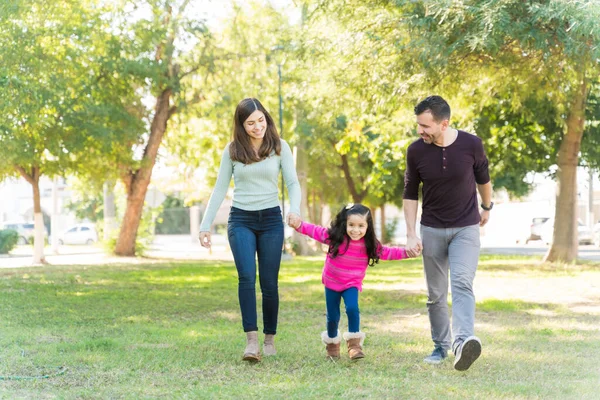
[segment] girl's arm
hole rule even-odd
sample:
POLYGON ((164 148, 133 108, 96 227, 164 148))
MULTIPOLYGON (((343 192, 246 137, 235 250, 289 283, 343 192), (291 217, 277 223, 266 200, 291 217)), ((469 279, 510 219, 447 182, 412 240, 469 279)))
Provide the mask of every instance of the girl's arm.
POLYGON ((320 242, 321 243, 328 244, 327 241, 328 237, 327 228, 317 225, 312 224, 302 221, 300 226, 295 229, 300 233, 306 235, 320 242))
POLYGON ((401 247, 390 247, 382 245, 380 249, 380 260, 399 260, 409 258, 409 256, 405 249, 401 247))

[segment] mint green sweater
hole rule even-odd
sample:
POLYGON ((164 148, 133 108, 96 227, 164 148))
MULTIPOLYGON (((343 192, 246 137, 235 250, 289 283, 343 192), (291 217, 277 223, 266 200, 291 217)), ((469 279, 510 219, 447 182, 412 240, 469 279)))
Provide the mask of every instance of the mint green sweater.
POLYGON ((209 231, 217 212, 225 197, 233 174, 234 180, 233 206, 242 210, 253 211, 271 208, 280 205, 278 197, 278 177, 281 169, 290 199, 290 213, 300 214, 301 191, 294 164, 292 152, 287 142, 281 139, 281 153, 279 157, 273 152, 271 156, 259 162, 246 165, 242 163, 230 160, 229 145, 224 149, 216 183, 205 211, 200 228, 200 232, 209 231))

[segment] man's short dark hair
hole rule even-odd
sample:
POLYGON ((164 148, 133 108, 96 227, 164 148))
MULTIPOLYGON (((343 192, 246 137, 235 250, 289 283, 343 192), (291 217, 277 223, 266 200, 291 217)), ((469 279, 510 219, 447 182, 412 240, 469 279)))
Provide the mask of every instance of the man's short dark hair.
POLYGON ((449 104, 440 96, 435 95, 428 97, 419 103, 414 109, 415 115, 419 115, 427 111, 431 112, 432 115, 435 121, 439 123, 444 120, 450 120, 451 112, 449 104))

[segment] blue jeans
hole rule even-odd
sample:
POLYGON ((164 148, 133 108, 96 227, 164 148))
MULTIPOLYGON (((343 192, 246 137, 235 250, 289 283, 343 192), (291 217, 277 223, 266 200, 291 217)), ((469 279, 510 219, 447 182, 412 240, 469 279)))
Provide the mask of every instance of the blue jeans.
POLYGON ((256 255, 258 255, 258 263, 259 279, 262 296, 262 305, 264 329, 263 334, 276 334, 279 305, 278 286, 278 277, 280 266, 284 234, 282 215, 279 206, 272 208, 255 211, 246 211, 232 206, 228 222, 228 237, 238 274, 238 294, 244 332, 257 331, 256 282, 256 255))
POLYGON ((327 330, 329 338, 333 338, 337 336, 340 318, 340 306, 341 300, 343 297, 348 320, 348 332, 360 332, 360 315, 358 303, 358 289, 354 287, 345 290, 341 292, 335 291, 326 287, 325 290, 325 294, 327 314, 327 330))

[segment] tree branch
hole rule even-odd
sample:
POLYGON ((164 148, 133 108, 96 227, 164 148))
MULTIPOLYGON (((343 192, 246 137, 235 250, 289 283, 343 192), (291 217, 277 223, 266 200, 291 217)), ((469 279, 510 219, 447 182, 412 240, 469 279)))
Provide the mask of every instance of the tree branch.
POLYGON ((31 174, 27 173, 23 167, 16 165, 14 167, 21 175, 27 182, 33 185, 35 183, 34 179, 35 179, 33 168, 32 167, 32 172, 31 174))

